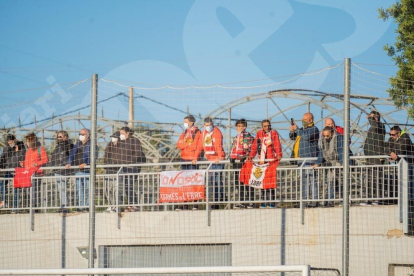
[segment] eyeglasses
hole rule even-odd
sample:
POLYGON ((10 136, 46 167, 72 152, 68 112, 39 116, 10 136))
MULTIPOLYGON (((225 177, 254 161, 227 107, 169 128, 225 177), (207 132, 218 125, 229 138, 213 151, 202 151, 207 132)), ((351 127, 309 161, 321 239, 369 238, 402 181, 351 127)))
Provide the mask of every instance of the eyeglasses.
POLYGON ((389 133, 390 136, 397 136, 399 134, 395 133, 389 133))

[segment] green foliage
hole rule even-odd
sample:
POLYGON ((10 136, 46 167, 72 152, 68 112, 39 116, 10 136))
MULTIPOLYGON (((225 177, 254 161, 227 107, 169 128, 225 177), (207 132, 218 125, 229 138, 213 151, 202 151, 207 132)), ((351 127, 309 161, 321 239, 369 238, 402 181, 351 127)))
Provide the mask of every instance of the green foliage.
POLYGON ((397 108, 407 107, 409 117, 414 119, 414 95, 413 91, 414 87, 414 0, 402 0, 385 9, 381 8, 379 10, 379 18, 381 18, 385 21, 392 17, 398 25, 396 32, 398 35, 394 46, 386 45, 385 44, 384 49, 398 67, 399 69, 395 77, 391 77, 390 80, 391 88, 387 89, 397 108))

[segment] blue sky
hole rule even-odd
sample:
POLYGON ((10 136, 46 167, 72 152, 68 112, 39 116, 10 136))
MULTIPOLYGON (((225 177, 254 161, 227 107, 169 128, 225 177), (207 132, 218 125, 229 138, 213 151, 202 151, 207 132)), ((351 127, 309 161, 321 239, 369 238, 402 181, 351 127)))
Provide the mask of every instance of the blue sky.
MULTIPOLYGON (((51 77, 58 83, 62 84, 90 78, 93 72, 102 77, 116 80, 127 85, 140 83, 144 86, 175 85, 206 85, 220 83, 230 83, 269 78, 306 72, 341 63, 345 57, 351 58, 353 62, 382 65, 368 68, 389 76, 395 73, 396 68, 382 49, 384 44, 395 42, 395 24, 390 21, 384 22, 378 18, 377 8, 389 6, 396 1, 361 1, 357 0, 343 1, 323 0, 301 1, 189 1, 185 0, 173 1, 148 0, 144 1, 37 1, 1 0, 0 5, 0 90, 3 106, 44 96, 48 89, 17 92, 26 89, 49 86, 51 77)), ((79 103, 79 97, 73 97, 57 108, 55 114, 75 108, 79 103)), ((38 113, 38 117, 47 117, 46 112, 38 105, 24 105, 38 113)), ((8 117, 15 117, 20 111, 15 111, 8 117)), ((3 117, 3 124, 12 121, 3 117)), ((87 103, 89 95, 81 103, 87 103)), ((4 109, 0 117, 9 111, 4 109)))

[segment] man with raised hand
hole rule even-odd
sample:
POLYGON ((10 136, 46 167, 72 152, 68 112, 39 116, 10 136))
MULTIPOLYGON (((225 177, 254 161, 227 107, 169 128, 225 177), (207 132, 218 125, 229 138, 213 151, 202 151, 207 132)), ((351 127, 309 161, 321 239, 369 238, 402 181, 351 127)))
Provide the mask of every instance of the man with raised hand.
MULTIPOLYGON (((204 152, 205 158, 209 161, 215 162, 211 165, 210 170, 220 170, 224 169, 224 164, 219 164, 219 161, 225 159, 225 153, 223 147, 223 136, 221 132, 218 127, 214 126, 213 120, 209 117, 204 119, 204 131, 202 131, 198 146, 195 155, 197 158, 193 160, 192 164, 196 164, 198 158, 202 152, 204 152)), ((219 202, 224 200, 224 189, 222 179, 222 172, 215 172, 209 174, 209 181, 210 189, 214 194, 213 199, 215 203, 219 202)), ((214 204, 211 209, 219 209, 219 204, 214 204)))
MULTIPOLYGON (((317 158, 319 153, 318 145, 319 137, 319 130, 314 124, 314 117, 312 113, 308 112, 303 115, 302 122, 302 128, 299 128, 295 122, 290 127, 290 131, 289 136, 291 140, 295 141, 294 146, 293 152, 295 158, 317 158)), ((302 190, 302 199, 307 200, 309 191, 309 186, 313 186, 313 199, 318 199, 318 189, 317 184, 314 183, 316 173, 313 169, 309 168, 317 162, 314 160, 305 160, 297 162, 299 167, 303 166, 302 176, 301 180, 302 190)), ((310 203, 309 207, 317 207, 319 203, 315 202, 311 204, 310 203)))

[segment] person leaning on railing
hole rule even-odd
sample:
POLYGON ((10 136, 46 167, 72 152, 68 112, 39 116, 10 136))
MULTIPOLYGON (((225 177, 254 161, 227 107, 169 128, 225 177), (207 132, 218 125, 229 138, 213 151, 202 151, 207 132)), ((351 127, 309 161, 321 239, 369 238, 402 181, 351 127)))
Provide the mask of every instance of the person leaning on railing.
MULTIPOLYGON (((403 155, 409 156, 414 154, 414 146, 411 140, 409 135, 406 131, 401 129, 398 125, 391 127, 389 134, 390 136, 386 146, 385 153, 389 155, 388 162, 399 162, 403 155)), ((409 168, 408 173, 409 181, 412 186, 414 175, 413 177, 414 172, 413 167, 414 162, 414 158, 410 157, 404 157, 409 164, 409 168)), ((398 188, 394 187, 389 187, 390 194, 389 196, 394 198, 397 196, 394 191, 398 192, 398 188)), ((388 184, 395 183, 388 178, 388 184)), ((397 200, 394 200, 389 203, 397 204, 397 200)), ((388 176, 391 177, 398 177, 396 176, 388 176)))
POLYGON ((79 166, 79 168, 75 174, 76 176, 76 187, 78 202, 78 204, 80 211, 86 211, 85 207, 89 208, 89 188, 90 190, 89 181, 89 177, 90 171, 86 166, 90 165, 90 130, 85 128, 81 129, 78 140, 71 151, 66 167, 66 169, 69 169, 71 165, 75 166, 79 166))
MULTIPOLYGON (((11 134, 7 134, 6 139, 8 146, 5 147, 2 154, 0 158, 0 169, 13 169, 20 166, 20 161, 24 161, 26 152, 26 149, 23 142, 16 139, 15 135, 11 134)), ((10 183, 14 182, 7 180, 0 180, 0 190, 1 194, 0 203, 3 207, 6 207, 6 186, 10 183)), ((17 207, 18 193, 18 189, 14 189, 14 194, 13 207, 15 208, 17 207)), ((14 172, 6 172, 1 177, 8 178, 14 178, 14 172)), ((10 187, 8 190, 10 191, 10 187)))
MULTIPOLYGON (((343 150, 344 144, 343 135, 337 132, 334 128, 328 126, 323 129, 322 134, 322 139, 320 143, 320 147, 318 157, 316 164, 311 167, 315 169, 320 166, 328 167, 335 166, 343 166, 343 150)), ((329 169, 329 167, 324 175, 324 179, 328 186, 328 198, 333 200, 335 186, 341 186, 338 180, 341 179, 341 173, 338 168, 334 169, 329 169)), ((329 201, 327 204, 328 207, 333 207, 334 205, 333 201, 329 201)), ((340 197, 342 198, 342 187, 339 187, 341 193, 340 197)), ((350 150, 350 157, 352 153, 350 150)))
MULTIPOLYGON (((27 149, 24 161, 19 162, 21 167, 26 168, 37 167, 41 167, 47 164, 49 161, 46 150, 45 149, 38 140, 35 133, 31 132, 25 136, 26 141, 27 149)), ((41 180, 37 178, 33 183, 32 189, 33 189, 33 207, 39 207, 41 202, 40 194, 40 190, 41 180)), ((43 176, 43 170, 39 169, 35 172, 35 176, 40 177, 38 176, 43 176)))
MULTIPOLYGON (((73 144, 71 140, 70 140, 66 131, 62 130, 57 133, 56 142, 56 146, 51 155, 49 166, 56 167, 65 166, 70 156, 70 153, 73 148, 73 144)), ((67 204, 67 198, 66 191, 68 179, 66 176, 70 174, 70 170, 66 169, 55 169, 53 172, 56 177, 57 188, 59 192, 60 200, 60 208, 59 212, 65 212, 66 210, 65 208, 67 204)))

